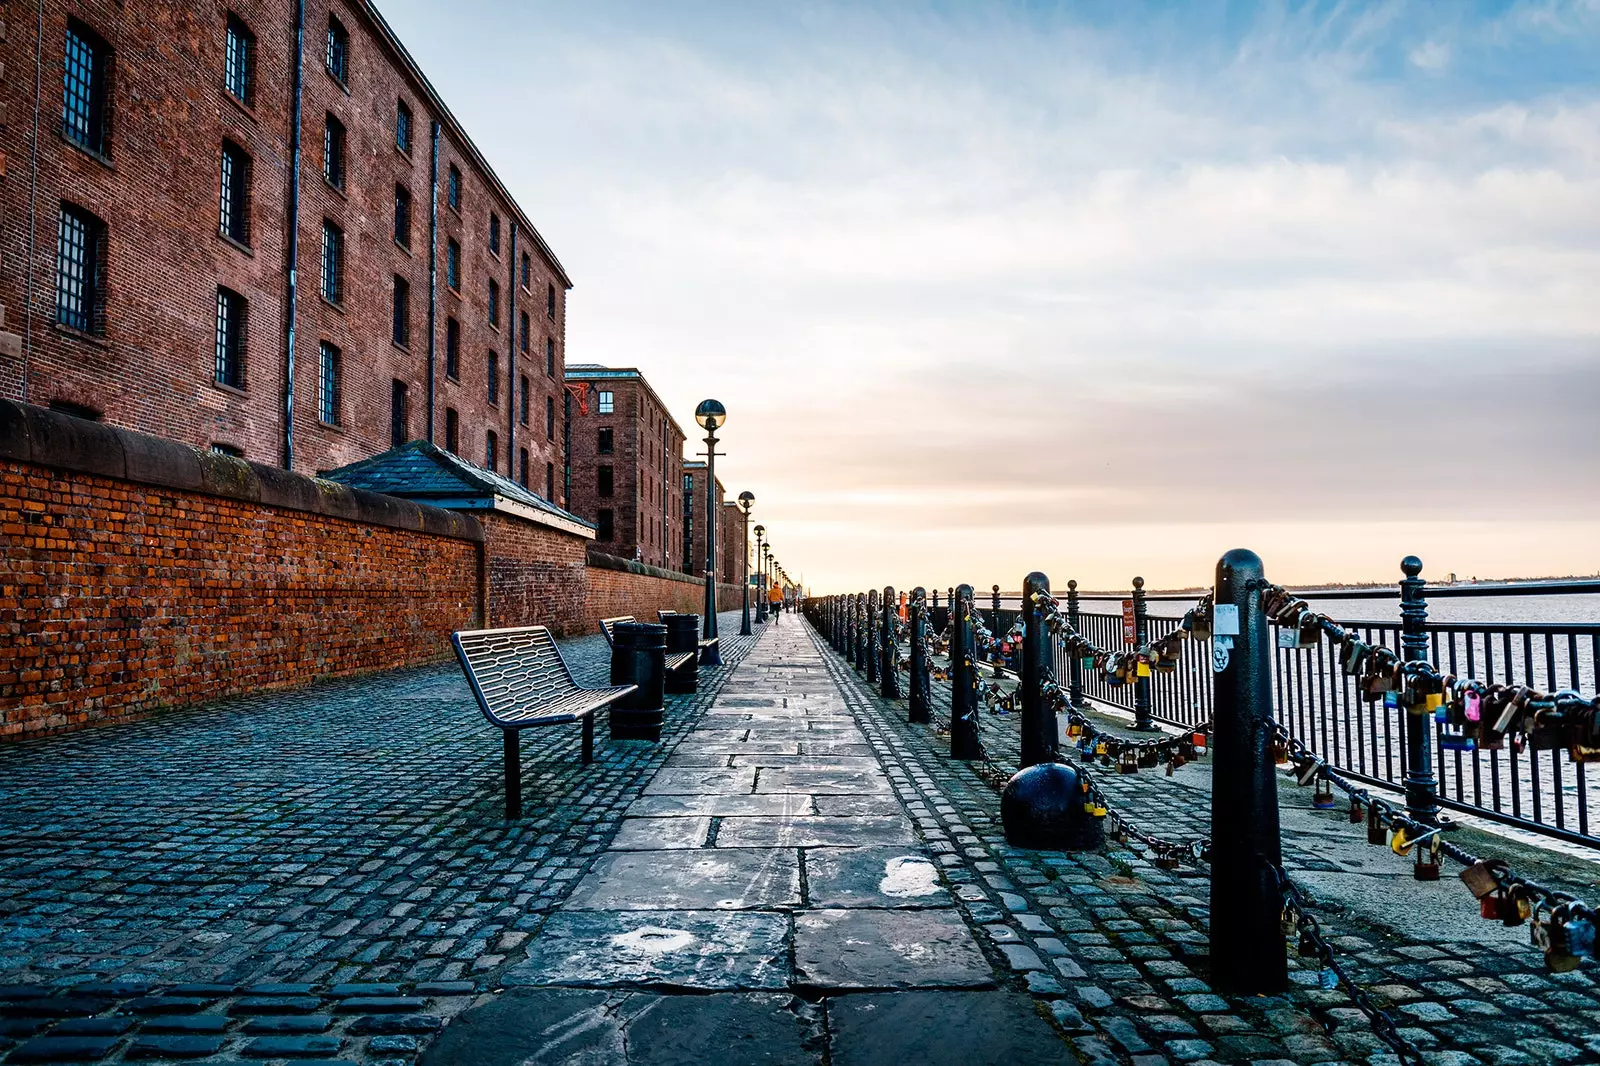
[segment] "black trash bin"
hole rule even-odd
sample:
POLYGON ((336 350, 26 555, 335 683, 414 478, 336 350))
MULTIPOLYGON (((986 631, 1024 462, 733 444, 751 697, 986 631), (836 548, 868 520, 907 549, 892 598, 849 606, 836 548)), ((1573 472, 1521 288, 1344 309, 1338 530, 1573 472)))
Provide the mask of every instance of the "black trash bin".
POLYGON ((610 731, 612 739, 641 739, 659 742, 663 717, 666 640, 667 627, 659 623, 618 623, 614 629, 612 669, 613 683, 637 685, 636 690, 613 704, 610 713, 610 731))
POLYGON ((670 694, 691 694, 697 691, 700 615, 690 613, 673 613, 665 616, 666 636, 666 653, 671 656, 687 653, 692 656, 686 665, 667 674, 664 690, 670 694))

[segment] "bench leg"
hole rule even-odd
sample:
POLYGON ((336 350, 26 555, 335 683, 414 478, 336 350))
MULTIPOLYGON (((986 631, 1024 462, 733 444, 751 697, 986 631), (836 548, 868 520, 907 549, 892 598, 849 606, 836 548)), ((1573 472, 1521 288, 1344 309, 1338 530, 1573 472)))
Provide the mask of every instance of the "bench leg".
POLYGON ((520 771, 520 754, 519 731, 506 728, 503 732, 505 801, 506 819, 511 820, 519 819, 522 813, 520 771))
POLYGON ((584 716, 582 720, 582 752, 581 759, 584 764, 592 763, 593 759, 594 716, 590 714, 584 716))

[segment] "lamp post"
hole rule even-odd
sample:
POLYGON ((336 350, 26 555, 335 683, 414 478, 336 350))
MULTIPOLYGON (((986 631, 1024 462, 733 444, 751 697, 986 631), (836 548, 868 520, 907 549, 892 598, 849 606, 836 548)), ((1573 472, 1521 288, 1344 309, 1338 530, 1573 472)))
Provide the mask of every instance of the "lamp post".
MULTIPOLYGON (((707 458, 706 509, 706 542, 707 548, 703 635, 707 639, 718 636, 716 592, 717 571, 716 562, 716 537, 718 518, 715 501, 715 484, 716 430, 726 422, 726 412, 724 406, 714 399, 706 399, 697 406, 695 413, 696 422, 706 431, 707 458)), ((706 665, 721 666, 722 662, 718 644, 709 645, 703 661, 706 665)))
POLYGON ((764 624, 768 621, 765 592, 765 584, 763 574, 763 538, 766 530, 763 525, 757 524, 754 528, 758 543, 756 556, 758 585, 760 591, 757 596, 757 621, 764 624))
MULTIPOLYGON (((770 586, 774 572, 770 540, 764 547, 765 561, 765 568, 763 592, 763 600, 767 601, 770 586)), ((769 601, 768 616, 775 621, 776 610, 772 608, 769 601)))
POLYGON ((749 516, 755 497, 750 491, 742 491, 737 500, 743 512, 744 520, 744 542, 742 551, 743 561, 742 614, 740 635, 745 636, 753 635, 749 601, 749 571, 748 562, 749 516))

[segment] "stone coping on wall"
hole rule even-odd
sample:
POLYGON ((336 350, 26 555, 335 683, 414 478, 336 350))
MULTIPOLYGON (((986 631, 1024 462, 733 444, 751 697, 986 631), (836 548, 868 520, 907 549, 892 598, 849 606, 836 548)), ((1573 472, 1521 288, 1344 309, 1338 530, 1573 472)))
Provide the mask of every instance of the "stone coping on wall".
POLYGON ((334 517, 357 522, 482 543, 485 535, 481 524, 471 516, 371 492, 194 447, 170 440, 17 402, 0 400, 0 459, 32 465, 334 517))
MULTIPOLYGON (((641 562, 627 559, 591 549, 587 554, 587 562, 590 567, 624 572, 701 586, 705 584, 704 577, 686 574, 682 572, 668 570, 641 562)), ((730 585, 724 582, 718 582, 719 588, 724 590, 731 589, 737 590, 741 587, 737 584, 730 585)))

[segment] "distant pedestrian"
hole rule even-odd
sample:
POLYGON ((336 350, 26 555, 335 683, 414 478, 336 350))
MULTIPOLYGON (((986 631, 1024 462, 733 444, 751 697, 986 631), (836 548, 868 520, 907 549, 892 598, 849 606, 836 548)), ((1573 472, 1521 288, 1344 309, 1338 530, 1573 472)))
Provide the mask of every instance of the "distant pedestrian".
POLYGON ((770 588, 768 594, 768 599, 772 614, 775 622, 781 613, 784 605, 784 595, 781 585, 775 582, 770 588))

